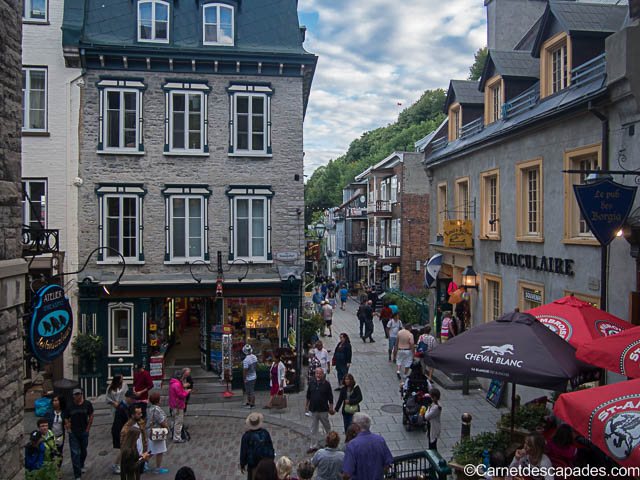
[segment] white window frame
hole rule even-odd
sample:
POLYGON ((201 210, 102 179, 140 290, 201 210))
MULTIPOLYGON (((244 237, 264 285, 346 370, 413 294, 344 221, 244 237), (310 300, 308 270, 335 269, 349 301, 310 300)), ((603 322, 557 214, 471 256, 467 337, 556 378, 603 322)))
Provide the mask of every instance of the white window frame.
POLYGON ((516 164, 516 216, 517 228, 516 241, 544 242, 543 228, 544 188, 543 163, 543 158, 538 158, 516 164), (530 183, 529 172, 534 170, 537 172, 535 202, 536 206, 535 215, 530 211, 531 199, 529 192, 530 183), (530 228, 532 220, 536 223, 536 231, 532 231, 530 228))
MULTIPOLYGON (((248 249, 249 255, 245 256, 236 255, 235 259, 243 259, 247 261, 256 261, 263 262, 267 260, 267 251, 268 219, 269 215, 268 211, 269 203, 267 196, 262 196, 240 195, 233 198, 234 205, 233 214, 233 219, 234 233, 233 237, 234 247, 234 252, 238 252, 238 237, 237 233, 238 217, 238 211, 237 204, 238 200, 248 200, 248 205, 249 209, 248 216, 248 249), (253 200, 263 200, 263 217, 264 222, 263 229, 264 249, 261 255, 254 255, 252 249, 253 227, 253 200)), ((335 241, 335 236, 329 235, 329 244, 333 238, 335 241)), ((329 249, 333 248, 330 244, 329 249)))
MULTIPOLYGON (((230 237, 228 262, 232 263, 236 260, 241 259, 248 262, 255 263, 273 263, 272 244, 272 198, 274 193, 269 185, 232 185, 227 189, 226 193, 229 198, 229 209, 230 213, 229 236, 230 237), (237 199, 263 199, 265 211, 264 220, 265 235, 264 238, 264 246, 265 250, 263 256, 237 256, 237 199)), ((249 221, 249 240, 251 237, 251 221, 249 221)), ((327 238, 327 248, 329 248, 330 235, 327 238)), ((253 254, 250 250, 253 245, 249 244, 249 252, 253 254)), ((252 208, 252 202, 250 202, 250 208, 252 208)))
POLYGON ((398 177, 394 175, 391 179, 390 184, 390 192, 391 190, 390 196, 390 200, 393 204, 394 203, 398 202, 398 177))
POLYGON ((271 138, 271 97, 274 91, 269 84, 232 84, 228 89, 230 96, 230 104, 229 137, 230 141, 229 148, 229 156, 239 156, 272 157, 271 138), (264 102, 263 129, 263 135, 264 141, 262 150, 252 150, 253 135, 251 118, 253 106, 252 97, 262 97, 264 102), (237 102, 239 97, 249 97, 248 143, 248 149, 241 149, 237 148, 238 142, 238 123, 237 102))
POLYGON ((235 12, 233 6, 219 3, 211 3, 203 5, 202 16, 202 37, 203 45, 229 46, 233 46, 235 42, 235 12), (206 41, 206 25, 216 25, 217 34, 217 38, 221 39, 220 16, 220 11, 224 8, 231 11, 231 42, 227 43, 218 41, 206 41), (210 8, 215 8, 216 12, 217 24, 210 24, 206 23, 206 10, 210 8))
POLYGON ((391 240, 390 242, 391 246, 398 246, 398 227, 399 219, 392 219, 391 222, 391 240))
POLYGON ((22 68, 24 87, 22 90, 23 96, 22 105, 23 112, 22 132, 48 132, 48 71, 47 67, 32 67, 26 66, 22 68), (30 123, 30 109, 29 107, 32 95, 31 80, 31 73, 36 71, 44 72, 44 97, 43 101, 44 109, 44 124, 42 128, 31 128, 28 126, 30 123))
MULTIPOLYGON (((99 115, 98 122, 99 124, 97 154, 103 154, 144 155, 143 132, 143 92, 147 86, 139 79, 106 77, 99 80, 96 85, 99 91, 99 115), (106 147, 106 136, 108 127, 107 114, 107 93, 110 91, 129 92, 136 92, 136 136, 135 147, 117 147, 106 147)), ((123 124, 124 108, 120 114, 120 129, 123 124)), ((124 141, 123 133, 125 131, 122 129, 120 138, 124 141)))
MULTIPOLYGON (((40 201, 41 205, 41 209, 44 213, 44 218, 41 224, 43 228, 47 228, 48 187, 47 178, 22 178, 23 189, 26 190, 30 198, 30 185, 33 183, 44 183, 44 205, 42 205, 42 201, 40 201)), ((31 222, 36 220, 31 218, 31 203, 23 196, 22 200, 23 218, 23 224, 31 229, 31 222)), ((40 219, 38 219, 38 223, 40 224, 40 219)))
MULTIPOLYGON (((99 222, 98 226, 100 247, 108 246, 107 231, 107 198, 136 198, 136 223, 135 227, 136 237, 136 243, 135 256, 130 256, 124 257, 127 263, 140 265, 144 263, 143 238, 143 201, 146 191, 141 184, 115 184, 105 183, 100 185, 95 189, 99 199, 99 222)), ((119 264, 121 260, 119 255, 109 256, 106 249, 103 249, 98 252, 98 264, 119 264)), ((120 200, 119 243, 119 247, 118 251, 123 255, 122 244, 122 203, 120 200)))
POLYGON ((137 36, 138 42, 153 43, 169 43, 170 34, 171 14, 170 4, 168 2, 161 0, 140 0, 137 5, 137 36), (141 38, 141 29, 142 25, 141 20, 141 6, 145 4, 151 4, 152 8, 152 22, 151 26, 152 38, 148 39, 141 38), (167 8, 167 39, 159 38, 161 39, 156 38, 156 22, 158 21, 156 17, 156 9, 157 5, 161 5, 167 8))
POLYGON ((385 179, 380 182, 380 201, 384 201, 388 200, 387 191, 387 180, 385 179))
POLYGON ((181 195, 171 195, 169 198, 169 204, 168 229, 171 242, 169 249, 169 262, 178 263, 190 263, 198 260, 205 261, 205 241, 206 237, 205 232, 206 219, 207 201, 206 197, 199 195, 179 194, 181 195), (200 228, 200 240, 201 256, 188 256, 189 250, 189 200, 191 199, 200 199, 200 217, 201 221, 200 228), (174 256, 173 236, 174 230, 174 214, 173 216, 174 202, 177 199, 185 199, 185 256, 174 256))
POLYGON ((104 145, 103 152, 118 152, 122 153, 127 152, 137 153, 140 142, 140 92, 138 89, 126 88, 106 88, 104 91, 103 119, 103 131, 104 145), (124 143, 124 120, 125 116, 124 97, 124 93, 134 93, 136 96, 136 130, 135 147, 130 147, 122 146, 124 143), (107 140, 109 135, 108 108, 108 96, 110 92, 118 92, 120 95, 119 122, 119 136, 120 142, 118 147, 107 146, 107 140))
POLYGON ((33 0, 24 0, 23 17, 23 21, 30 23, 49 23, 48 14, 48 0, 44 0, 45 6, 44 14, 44 18, 31 17, 31 13, 33 10, 33 0))
MULTIPOLYGON (((118 240, 119 244, 117 249, 128 263, 137 261, 139 257, 140 242, 139 235, 141 234, 140 227, 140 207, 139 196, 134 194, 108 194, 103 197, 104 204, 103 213, 102 245, 108 246, 108 206, 109 200, 114 198, 119 200, 118 233, 118 240), (135 214, 135 247, 133 255, 125 256, 123 246, 124 239, 123 232, 123 199, 131 199, 135 200, 136 209, 135 214)), ((110 256, 109 251, 105 251, 103 255, 106 260, 102 263, 118 263, 120 259, 119 255, 110 256)))
POLYGON ((110 357, 134 357, 134 307, 133 303, 111 303, 108 307, 108 320, 109 352, 110 357), (115 350, 115 342, 114 313, 117 311, 124 311, 128 312, 128 347, 126 351, 119 350, 115 350))
POLYGON ((206 95, 202 92, 190 90, 173 90, 169 92, 169 113, 168 117, 169 121, 169 139, 168 137, 169 152, 174 153, 205 153, 205 113, 206 109, 205 105, 206 99, 206 95), (190 116, 188 97, 189 95, 200 96, 200 148, 196 149, 187 148, 189 141, 189 114, 190 116), (173 100, 175 95, 185 95, 184 126, 184 140, 185 148, 177 148, 173 146, 174 138, 174 129, 175 125, 174 120, 173 100))

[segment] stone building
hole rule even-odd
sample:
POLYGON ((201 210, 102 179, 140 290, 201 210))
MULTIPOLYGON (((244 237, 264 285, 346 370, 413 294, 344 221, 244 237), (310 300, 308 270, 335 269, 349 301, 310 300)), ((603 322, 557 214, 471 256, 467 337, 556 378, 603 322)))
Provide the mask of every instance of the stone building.
POLYGON ((0 109, 0 387, 3 393, 0 399, 0 410, 2 414, 0 421, 0 431, 3 441, 0 447, 0 478, 21 478, 24 474, 23 450, 21 443, 23 431, 23 322, 26 263, 21 257, 21 197, 20 174, 21 152, 20 142, 21 116, 21 19, 20 2, 0 2, 0 16, 3 20, 0 30, 0 90, 1 94, 0 109))
POLYGON ((303 264, 303 122, 317 58, 303 49, 305 30, 298 25, 296 3, 289 1, 166 2, 162 0, 111 1, 108 18, 98 0, 65 1, 63 45, 66 57, 77 58, 85 71, 81 100, 79 176, 84 184, 79 190, 79 258, 92 257, 89 268, 80 275, 79 330, 97 333, 104 338, 104 353, 97 365, 84 365, 80 383, 91 394, 105 390, 107 380, 118 372, 130 380, 135 363, 152 364, 152 376, 164 363, 195 364, 220 372, 223 360, 217 334, 224 323, 232 328, 231 364, 237 369, 244 343, 252 344, 260 362, 270 363, 274 348, 296 344, 303 264))

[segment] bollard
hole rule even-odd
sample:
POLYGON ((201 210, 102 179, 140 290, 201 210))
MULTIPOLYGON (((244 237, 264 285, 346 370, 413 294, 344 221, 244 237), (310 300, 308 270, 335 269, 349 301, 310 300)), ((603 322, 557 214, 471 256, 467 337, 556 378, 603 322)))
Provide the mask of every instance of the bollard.
POLYGON ((470 437, 471 433, 471 427, 472 415, 469 413, 463 413, 461 417, 462 421, 461 432, 461 439, 467 438, 470 437))

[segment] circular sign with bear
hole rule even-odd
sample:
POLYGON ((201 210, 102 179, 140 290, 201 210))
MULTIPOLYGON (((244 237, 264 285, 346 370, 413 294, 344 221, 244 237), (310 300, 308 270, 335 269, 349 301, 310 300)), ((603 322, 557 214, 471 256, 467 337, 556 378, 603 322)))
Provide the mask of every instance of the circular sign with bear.
POLYGON ((62 287, 58 285, 50 285, 39 290, 35 299, 35 306, 30 329, 30 340, 32 352, 36 358, 45 363, 50 363, 63 353, 71 338, 73 315, 69 302, 62 287))

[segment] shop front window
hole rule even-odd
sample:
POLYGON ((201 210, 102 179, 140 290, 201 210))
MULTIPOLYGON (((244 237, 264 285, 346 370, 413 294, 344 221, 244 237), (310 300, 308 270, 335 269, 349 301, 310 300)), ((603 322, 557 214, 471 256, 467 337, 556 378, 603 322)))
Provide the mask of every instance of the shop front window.
POLYGON ((110 341, 109 343, 110 347, 109 351, 110 355, 129 356, 133 356, 133 337, 132 333, 133 311, 133 305, 129 303, 120 303, 109 306, 110 328, 109 333, 110 341))
POLYGON ((229 298, 224 300, 224 323, 232 326, 233 343, 232 350, 232 367, 241 367, 243 357, 242 348, 245 344, 250 344, 253 349, 253 353, 257 356, 259 363, 271 365, 274 350, 280 347, 280 333, 279 329, 280 323, 280 299, 276 297, 266 297, 252 298, 243 297, 239 298, 229 298))

